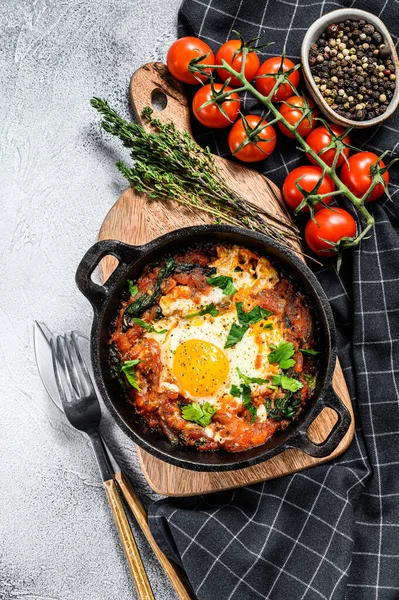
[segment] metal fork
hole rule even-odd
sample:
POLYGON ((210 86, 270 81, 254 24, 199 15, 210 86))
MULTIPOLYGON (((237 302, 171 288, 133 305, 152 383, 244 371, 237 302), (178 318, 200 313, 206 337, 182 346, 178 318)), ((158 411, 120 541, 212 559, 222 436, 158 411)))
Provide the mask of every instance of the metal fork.
POLYGON ((56 344, 53 339, 50 341, 52 353, 53 365, 57 385, 65 414, 71 424, 77 429, 87 434, 91 442, 103 480, 107 496, 136 588, 140 600, 154 600, 154 596, 121 500, 104 447, 101 441, 98 430, 101 419, 101 408, 89 372, 81 355, 75 333, 57 336, 56 344))

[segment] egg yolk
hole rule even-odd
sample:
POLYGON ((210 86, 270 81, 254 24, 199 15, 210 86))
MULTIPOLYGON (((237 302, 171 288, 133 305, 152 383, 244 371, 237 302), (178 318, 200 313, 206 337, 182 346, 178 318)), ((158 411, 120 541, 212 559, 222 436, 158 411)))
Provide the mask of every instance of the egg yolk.
POLYGON ((203 340, 193 339, 181 344, 177 347, 173 364, 173 371, 180 385, 186 392, 192 396, 211 396, 216 394, 222 384, 226 381, 229 371, 229 362, 224 352, 214 344, 203 340))

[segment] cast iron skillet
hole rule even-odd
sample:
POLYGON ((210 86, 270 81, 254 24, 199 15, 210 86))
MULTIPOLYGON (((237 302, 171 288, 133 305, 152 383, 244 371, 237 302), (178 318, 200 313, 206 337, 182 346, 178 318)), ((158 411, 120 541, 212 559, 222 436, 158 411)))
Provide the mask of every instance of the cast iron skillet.
POLYGON ((156 457, 179 467, 200 471, 217 471, 239 469, 259 463, 288 448, 297 448, 314 457, 324 457, 330 455, 337 446, 347 431, 351 420, 349 412, 333 391, 331 380, 336 361, 335 329, 330 305, 315 276, 301 260, 281 245, 262 235, 248 230, 225 225, 203 225, 176 230, 141 246, 132 246, 113 240, 107 240, 96 243, 84 256, 77 270, 76 281, 79 288, 91 303, 94 313, 91 337, 91 355, 93 370, 97 386, 112 414, 123 431, 139 446, 156 457), (310 303, 313 315, 318 325, 318 346, 321 350, 318 381, 314 396, 308 400, 306 408, 299 417, 283 431, 278 432, 264 445, 241 453, 213 452, 202 452, 172 444, 166 438, 154 433, 138 415, 124 397, 117 382, 111 378, 107 362, 108 328, 117 313, 122 292, 126 290, 127 280, 138 276, 146 264, 161 258, 167 253, 186 248, 193 243, 210 242, 232 243, 249 247, 270 258, 287 273, 293 274, 296 286, 303 291, 310 303), (306 432, 310 424, 326 405, 337 411, 338 420, 328 438, 321 444, 312 443, 306 432), (118 267, 103 286, 94 283, 91 278, 92 272, 105 255, 114 255, 119 261, 118 267))

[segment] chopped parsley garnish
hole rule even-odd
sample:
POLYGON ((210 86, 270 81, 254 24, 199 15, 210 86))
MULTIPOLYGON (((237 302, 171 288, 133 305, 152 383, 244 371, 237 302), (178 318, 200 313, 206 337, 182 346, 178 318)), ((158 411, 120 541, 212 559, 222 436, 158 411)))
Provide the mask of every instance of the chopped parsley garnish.
POLYGON ((261 378, 255 377, 251 377, 247 376, 241 372, 241 371, 237 366, 237 372, 241 380, 244 384, 248 386, 253 383, 256 383, 261 385, 265 383, 268 383, 269 380, 261 378))
POLYGON ((135 370, 136 365, 142 361, 139 359, 134 360, 124 361, 123 365, 122 365, 121 369, 130 385, 131 386, 139 391, 142 391, 138 384, 137 376, 135 370))
POLYGON ((225 295, 234 295, 237 291, 233 284, 233 278, 229 276, 220 275, 220 276, 211 277, 207 278, 206 282, 214 287, 218 287, 223 290, 225 295))
POLYGON ((294 393, 303 387, 303 383, 293 378, 288 377, 284 374, 277 375, 272 375, 272 387, 280 387, 284 390, 289 391, 294 393))
POLYGON ((236 323, 232 323, 224 348, 229 348, 234 346, 240 341, 241 341, 244 335, 248 329, 248 326, 241 326, 236 323))
POLYGON ((279 364, 281 369, 287 369, 294 366, 295 362, 292 357, 294 354, 294 348, 292 343, 282 340, 276 347, 274 344, 270 344, 270 348, 272 348, 272 352, 268 354, 268 360, 270 364, 279 364))
POLYGON ((251 422, 253 424, 256 420, 257 414, 257 410, 256 406, 252 403, 251 396, 251 388, 248 386, 243 384, 242 387, 242 401, 243 405, 250 413, 252 417, 251 422))
POLYGON ((243 302, 237 302, 236 305, 237 316, 240 324, 233 323, 230 330, 224 347, 227 348, 235 346, 243 337, 250 326, 273 314, 272 312, 259 306, 254 307, 253 309, 245 313, 243 302))
POLYGON ((298 411, 301 402, 300 398, 295 397, 290 394, 286 394, 284 397, 276 399, 274 403, 274 408, 271 407, 271 401, 267 399, 266 405, 266 409, 268 417, 274 420, 291 419, 295 417, 298 411))
POLYGON ((187 314, 185 318, 189 319, 193 318, 197 316, 202 316, 208 314, 209 314, 214 317, 218 315, 220 313, 219 312, 214 303, 210 303, 197 312, 188 315, 187 314))
POLYGON ((314 356, 319 354, 319 351, 318 351, 311 349, 299 349, 299 350, 301 353, 314 356))
POLYGON ((181 414, 183 419, 196 423, 203 427, 208 426, 211 422, 213 416, 216 412, 216 410, 209 402, 205 402, 203 406, 198 403, 194 402, 194 403, 185 405, 181 405, 181 414))
POLYGON ((137 318, 132 318, 132 322, 139 325, 145 329, 147 331, 151 333, 163 334, 167 332, 167 329, 160 330, 156 330, 154 326, 145 322, 144 320, 137 318))
POLYGON ((238 386, 233 384, 231 387, 230 392, 231 395, 235 397, 240 398, 242 393, 241 386, 238 386))
POLYGON ((242 404, 250 413, 252 417, 251 423, 256 422, 257 410, 256 406, 252 403, 251 396, 251 389, 250 385, 253 383, 263 384, 269 381, 261 378, 253 377, 249 377, 242 373, 239 368, 236 369, 242 383, 240 386, 234 385, 231 386, 230 393, 233 397, 242 398, 242 404))
POLYGON ((249 326, 258 322, 263 319, 268 317, 272 315, 272 311, 267 310, 259 306, 256 306, 251 310, 247 313, 245 313, 243 303, 241 302, 236 303, 236 307, 238 319, 241 325, 247 325, 249 326))
POLYGON ((132 298, 137 295, 138 291, 138 287, 136 283, 135 285, 132 280, 128 280, 128 286, 130 294, 132 298))

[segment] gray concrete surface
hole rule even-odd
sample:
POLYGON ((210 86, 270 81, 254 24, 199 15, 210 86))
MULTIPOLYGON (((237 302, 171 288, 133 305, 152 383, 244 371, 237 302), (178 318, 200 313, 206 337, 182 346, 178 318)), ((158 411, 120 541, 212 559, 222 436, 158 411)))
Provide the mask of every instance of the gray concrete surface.
MULTIPOLYGON (((128 115, 127 87, 131 73, 143 63, 164 58, 168 47, 175 37, 179 0, 3 0, 0 4, 0 193, 1 201, 0 234, 0 391, 0 600, 128 600, 136 596, 87 440, 72 429, 46 395, 37 373, 33 353, 32 320, 43 320, 57 332, 74 328, 88 334, 92 310, 74 285, 74 273, 81 256, 94 241, 103 218, 126 185, 114 167, 115 158, 127 155, 116 142, 99 133, 98 119, 88 101, 94 95, 108 98, 123 114, 128 115)), ((137 489, 146 503, 154 497, 141 475, 132 443, 106 419, 106 436, 123 467, 135 480, 137 489)), ((174 599, 175 595, 142 536, 140 546, 157 600, 174 599)))

